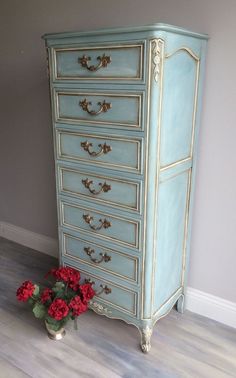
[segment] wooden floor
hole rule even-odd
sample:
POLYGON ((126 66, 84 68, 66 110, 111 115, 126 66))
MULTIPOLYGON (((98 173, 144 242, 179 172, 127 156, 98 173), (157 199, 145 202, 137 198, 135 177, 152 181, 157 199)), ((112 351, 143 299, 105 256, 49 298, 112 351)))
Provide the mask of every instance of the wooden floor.
POLYGON ((185 315, 181 315, 174 310, 156 325, 152 339, 152 349, 148 355, 143 355, 139 348, 139 334, 136 328, 117 320, 112 320, 95 314, 90 311, 79 318, 79 331, 73 331, 73 323, 68 326, 66 337, 61 341, 56 342, 49 339, 46 334, 43 323, 35 319, 27 306, 16 301, 15 294, 16 289, 23 280, 30 279, 34 281, 40 281, 49 268, 56 265, 56 259, 4 239, 0 237, 0 378, 16 378, 21 377, 48 378, 55 377, 72 378, 76 377, 99 378, 113 378, 117 377, 130 378, 155 378, 190 377, 199 378, 203 377, 212 378, 236 377, 236 330, 205 318, 186 311, 185 315))

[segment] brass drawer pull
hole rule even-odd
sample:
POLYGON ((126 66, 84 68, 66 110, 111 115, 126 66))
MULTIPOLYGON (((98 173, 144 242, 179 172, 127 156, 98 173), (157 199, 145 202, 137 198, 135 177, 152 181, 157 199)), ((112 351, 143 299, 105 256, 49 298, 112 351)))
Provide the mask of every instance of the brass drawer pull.
POLYGON ((106 253, 102 253, 102 252, 98 254, 102 257, 99 259, 94 258, 93 259, 92 254, 95 253, 95 250, 90 248, 91 247, 84 247, 84 252, 89 256, 91 261, 96 264, 98 264, 104 261, 105 263, 110 261, 111 259, 111 257, 106 253))
POLYGON ((89 190, 91 194, 97 195, 103 192, 105 193, 111 190, 111 186, 106 183, 106 182, 97 184, 100 186, 100 190, 98 191, 95 190, 90 187, 93 183, 93 181, 87 178, 82 180, 82 184, 86 187, 85 188, 89 190))
POLYGON ((83 214, 83 218, 88 225, 89 223, 90 228, 97 231, 97 230, 101 230, 102 228, 106 229, 110 227, 111 227, 111 222, 109 222, 106 218, 102 219, 99 219, 100 225, 97 226, 93 225, 92 226, 93 217, 88 214, 83 214))
MULTIPOLYGON (((95 294, 96 296, 101 295, 103 293, 105 293, 107 295, 111 293, 113 291, 106 285, 101 284, 101 286, 100 284, 101 290, 97 292, 95 292, 95 294)), ((88 283, 92 285, 95 285, 95 282, 90 279, 85 279, 85 283, 88 283)))
POLYGON ((88 66, 88 62, 91 61, 91 57, 84 55, 83 56, 83 57, 78 59, 78 61, 81 65, 82 67, 87 68, 87 70, 94 72, 100 69, 100 68, 104 68, 108 66, 107 65, 111 63, 111 57, 104 54, 102 56, 98 56, 97 59, 99 62, 97 66, 94 65, 88 66))
POLYGON ((98 147, 100 147, 100 151, 96 152, 94 151, 90 151, 90 147, 94 146, 93 145, 93 144, 87 141, 83 142, 81 142, 81 147, 87 152, 88 152, 90 156, 95 157, 101 156, 102 154, 106 154, 112 150, 112 147, 106 144, 107 143, 101 144, 99 144, 98 147))
POLYGON ((97 110, 99 111, 90 110, 88 106, 93 104, 90 102, 85 98, 84 100, 79 102, 79 104, 82 108, 85 111, 89 114, 93 116, 99 115, 101 113, 106 112, 113 107, 111 103, 106 103, 105 100, 102 102, 98 102, 97 105, 101 107, 97 110))

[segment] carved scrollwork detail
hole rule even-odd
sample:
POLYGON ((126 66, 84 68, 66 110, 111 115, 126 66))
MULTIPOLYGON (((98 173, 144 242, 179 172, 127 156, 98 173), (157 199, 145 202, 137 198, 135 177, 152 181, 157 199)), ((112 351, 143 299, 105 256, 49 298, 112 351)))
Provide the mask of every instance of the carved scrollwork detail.
POLYGON ((147 325, 145 328, 140 329, 141 337, 141 348, 143 353, 148 353, 150 351, 151 347, 151 338, 153 330, 153 328, 147 325))
POLYGON ((98 303, 93 301, 89 301, 89 308, 94 310, 96 312, 100 314, 110 314, 113 312, 111 311, 107 308, 98 303))
POLYGON ((152 50, 152 54, 153 72, 153 76, 155 81, 158 82, 159 80, 160 75, 161 71, 161 63, 163 51, 164 41, 161 39, 155 39, 151 41, 152 50))

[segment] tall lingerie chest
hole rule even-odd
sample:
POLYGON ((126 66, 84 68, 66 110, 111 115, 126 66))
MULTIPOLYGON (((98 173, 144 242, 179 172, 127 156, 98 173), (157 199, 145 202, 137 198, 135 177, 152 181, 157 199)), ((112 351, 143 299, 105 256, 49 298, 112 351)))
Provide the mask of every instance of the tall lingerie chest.
POLYGON ((90 281, 97 292, 89 307, 97 313, 112 318, 121 319, 138 327, 141 335, 141 347, 143 352, 148 352, 151 346, 150 341, 153 327, 156 321, 167 314, 176 303, 178 312, 183 312, 189 250, 196 156, 196 146, 198 134, 205 54, 207 36, 164 24, 156 24, 150 26, 52 34, 44 35, 48 54, 57 191, 60 257, 60 264, 77 268, 81 273, 82 281, 90 281))

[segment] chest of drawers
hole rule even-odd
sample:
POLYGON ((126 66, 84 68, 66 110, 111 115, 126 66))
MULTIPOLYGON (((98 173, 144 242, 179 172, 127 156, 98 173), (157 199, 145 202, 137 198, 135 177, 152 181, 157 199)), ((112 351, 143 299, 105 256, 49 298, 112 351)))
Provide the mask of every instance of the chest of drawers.
POLYGON ((206 43, 207 36, 161 24, 144 27, 113 29, 88 32, 49 34, 44 36, 48 53, 56 171, 60 256, 60 263, 80 269, 82 280, 91 280, 97 293, 90 306, 96 313, 120 319, 137 326, 141 334, 141 345, 143 352, 149 351, 152 331, 155 322, 169 312, 177 302, 177 311, 183 312, 189 249, 191 219, 196 158, 196 146, 200 113, 199 104, 201 96, 206 43))

